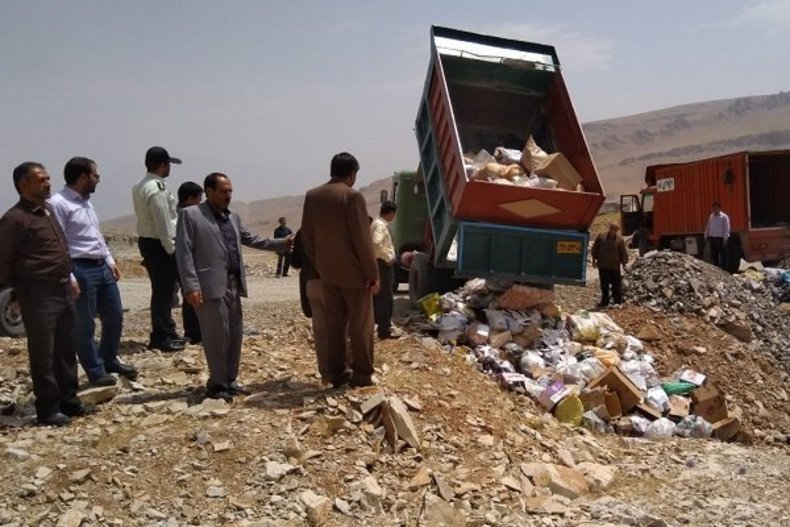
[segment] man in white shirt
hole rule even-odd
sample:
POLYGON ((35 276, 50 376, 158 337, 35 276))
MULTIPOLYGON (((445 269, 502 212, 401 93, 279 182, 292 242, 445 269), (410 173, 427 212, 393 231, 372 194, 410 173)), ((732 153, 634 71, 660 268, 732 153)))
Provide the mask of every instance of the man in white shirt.
POLYGON ((713 264, 725 270, 727 269, 727 261, 726 246, 730 233, 730 222, 729 218, 721 209, 721 204, 715 201, 712 205, 712 212, 709 217, 705 233, 705 238, 709 241, 711 260, 713 264))
POLYGON ((147 174, 133 188, 132 194, 137 223, 138 246, 151 283, 152 294, 150 303, 152 328, 148 347, 166 352, 180 351, 184 349, 184 340, 178 336, 172 314, 173 297, 178 277, 175 255, 175 241, 177 214, 177 200, 167 187, 166 180, 170 173, 171 164, 181 164, 181 159, 173 158, 163 147, 155 146, 148 149, 145 159, 147 174))
POLYGON ((123 323, 123 311, 120 294, 117 284, 120 274, 99 227, 98 219, 90 199, 100 179, 95 161, 84 157, 74 157, 67 162, 64 168, 65 187, 48 201, 63 230, 81 293, 76 301, 77 315, 77 356, 91 383, 100 386, 113 385, 117 382, 112 372, 134 380, 138 371, 132 366, 121 363, 118 355, 123 323), (101 322, 101 336, 99 346, 95 342, 95 319, 98 315, 101 322))
POLYGON ((388 225, 395 217, 397 208, 395 203, 391 201, 384 201, 380 208, 380 216, 371 221, 371 232, 374 250, 380 278, 380 287, 378 292, 374 297, 374 317, 379 339, 392 339, 399 338, 399 334, 393 331, 391 322, 394 300, 393 289, 394 267, 396 256, 388 225))

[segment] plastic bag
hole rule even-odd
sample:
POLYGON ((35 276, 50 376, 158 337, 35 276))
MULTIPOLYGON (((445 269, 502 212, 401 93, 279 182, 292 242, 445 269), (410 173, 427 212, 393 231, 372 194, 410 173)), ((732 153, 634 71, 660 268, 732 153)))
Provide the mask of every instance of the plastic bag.
POLYGON ((503 311, 491 309, 486 309, 485 312, 487 324, 494 330, 498 331, 502 331, 509 330, 508 317, 503 311))
POLYGON ((569 316, 570 323, 574 340, 585 342, 596 342, 603 332, 609 332, 622 333, 622 329, 618 327, 609 316, 603 313, 595 312, 590 312, 583 310, 569 316))
POLYGON ((508 165, 513 164, 518 164, 521 162, 522 152, 519 150, 514 149, 510 149, 503 147, 496 147, 494 153, 494 158, 497 162, 508 165))
POLYGON ((676 427, 675 423, 668 419, 663 417, 649 424, 643 436, 648 439, 660 439, 671 438, 675 431, 676 427))
POLYGON ((490 333, 490 329, 488 325, 476 321, 469 325, 466 331, 467 340, 474 345, 478 345, 485 344, 488 340, 490 333))
POLYGON ((547 386, 539 382, 532 379, 527 379, 523 382, 524 388, 526 391, 533 399, 537 400, 546 389, 547 386))
POLYGON ((443 331, 462 330, 466 328, 468 321, 464 316, 457 313, 449 313, 451 314, 441 315, 435 325, 439 331, 443 331))
POLYGON ((437 317, 443 313, 440 306, 440 295, 437 293, 432 293, 418 300, 418 304, 425 314, 429 317, 437 317))
POLYGON ((556 180, 546 177, 532 175, 519 183, 522 185, 528 187, 534 188, 555 189, 559 183, 556 180))
POLYGON ((531 350, 527 350, 521 357, 520 362, 521 371, 530 372, 535 368, 540 368, 542 369, 546 367, 546 363, 544 359, 535 351, 531 350))
POLYGON ((588 430, 593 433, 602 434, 607 433, 607 424, 593 411, 587 411, 582 416, 582 426, 588 430))
POLYGON ((590 358, 576 363, 566 364, 557 368, 557 371, 563 375, 568 380, 575 381, 576 384, 585 384, 602 374, 605 370, 604 366, 597 358, 590 358))
POLYGON ((676 426, 676 434, 682 437, 703 438, 711 437, 713 430, 712 425, 702 417, 694 415, 690 415, 682 419, 676 426))
POLYGON ((694 384, 681 381, 676 382, 670 382, 661 384, 661 386, 667 395, 684 395, 688 394, 697 388, 694 384))
POLYGON ((634 432, 639 435, 643 435, 651 423, 651 421, 639 415, 631 415, 630 418, 634 432))
POLYGON ((648 390, 645 400, 648 405, 662 413, 663 413, 669 410, 669 399, 666 393, 659 385, 648 390))
POLYGON ((522 165, 530 172, 542 168, 549 159, 549 155, 542 149, 538 146, 532 135, 530 135, 524 147, 520 161, 522 165))
POLYGON ((593 352, 594 356, 603 366, 608 367, 615 366, 621 362, 620 356, 616 350, 596 348, 594 348, 593 352))

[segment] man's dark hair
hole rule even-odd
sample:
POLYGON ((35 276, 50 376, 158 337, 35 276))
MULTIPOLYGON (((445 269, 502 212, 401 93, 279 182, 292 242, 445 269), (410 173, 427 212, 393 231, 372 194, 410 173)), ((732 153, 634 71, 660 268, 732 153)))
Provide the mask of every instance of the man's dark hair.
POLYGON ((203 189, 200 185, 192 181, 188 181, 180 185, 177 192, 179 204, 182 205, 190 198, 196 197, 200 198, 203 194, 203 189))
POLYGON ((380 211, 380 215, 383 216, 390 213, 395 213, 397 210, 397 205, 392 201, 385 201, 381 204, 380 211))
POLYGON ((46 169, 43 165, 37 162, 28 161, 24 162, 16 167, 13 172, 13 181, 15 189, 20 193, 20 185, 21 181, 25 178, 35 169, 46 169))
POLYGON ((345 152, 334 155, 331 161, 330 174, 332 179, 344 179, 350 176, 359 170, 359 164, 356 158, 352 154, 345 152))
POLYGON ((222 173, 215 172, 206 176, 204 180, 204 189, 215 189, 220 178, 229 179, 228 176, 222 173))
POLYGON ((71 185, 77 181, 82 174, 90 174, 92 171, 92 165, 96 165, 94 161, 85 157, 72 157, 66 164, 64 168, 64 178, 67 185, 71 185))
POLYGON ((717 201, 715 201, 712 203, 712 207, 716 207, 721 208, 721 203, 717 201))

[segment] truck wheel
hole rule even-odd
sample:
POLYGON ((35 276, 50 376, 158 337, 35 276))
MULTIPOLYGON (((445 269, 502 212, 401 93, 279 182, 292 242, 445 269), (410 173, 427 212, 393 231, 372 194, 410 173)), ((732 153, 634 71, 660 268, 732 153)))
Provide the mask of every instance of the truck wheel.
POLYGON ((738 273, 741 259, 744 255, 740 239, 737 234, 729 237, 727 242, 725 251, 727 263, 727 271, 732 274, 738 273))
POLYGON ((415 252, 414 258, 409 269, 409 296, 412 303, 416 304, 418 300, 422 298, 431 292, 428 286, 428 276, 430 263, 429 263, 427 254, 415 252))
POLYGON ((21 315, 21 311, 13 289, 8 288, 4 290, 0 291, 0 333, 13 337, 25 336, 25 330, 21 315))

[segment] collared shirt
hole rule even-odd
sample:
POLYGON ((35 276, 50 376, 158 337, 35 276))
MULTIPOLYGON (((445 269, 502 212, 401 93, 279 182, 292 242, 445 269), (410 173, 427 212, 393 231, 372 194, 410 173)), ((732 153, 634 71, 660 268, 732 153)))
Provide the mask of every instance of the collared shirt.
POLYGON ((240 256, 237 236, 235 228, 230 220, 230 216, 228 211, 217 211, 212 208, 212 211, 217 221, 228 255, 228 272, 234 274, 239 274, 240 270, 240 256))
POLYGON ((18 203, 6 212, 0 220, 0 285, 15 285, 20 278, 58 281, 69 277, 72 270, 72 264, 63 231, 47 203, 37 206, 23 198, 18 203))
POLYGON ((730 234, 730 221, 728 216, 723 212, 719 212, 719 214, 713 213, 709 217, 706 230, 705 232, 706 236, 711 237, 727 239, 730 234))
POLYGON ((175 239, 177 216, 177 200, 168 189, 164 178, 152 173, 148 173, 133 188, 132 192, 134 208, 137 219, 137 233, 139 237, 159 239, 167 254, 173 254, 175 250, 175 239))
POLYGON ((387 222, 382 217, 377 217, 372 221, 370 226, 375 257, 386 262, 390 262, 394 261, 396 256, 387 222))
POLYGON ((64 232, 71 257, 99 260, 103 260, 110 266, 114 265, 114 260, 100 230, 98 219, 93 206, 88 197, 84 197, 69 186, 65 186, 62 191, 52 196, 48 201, 64 232))

